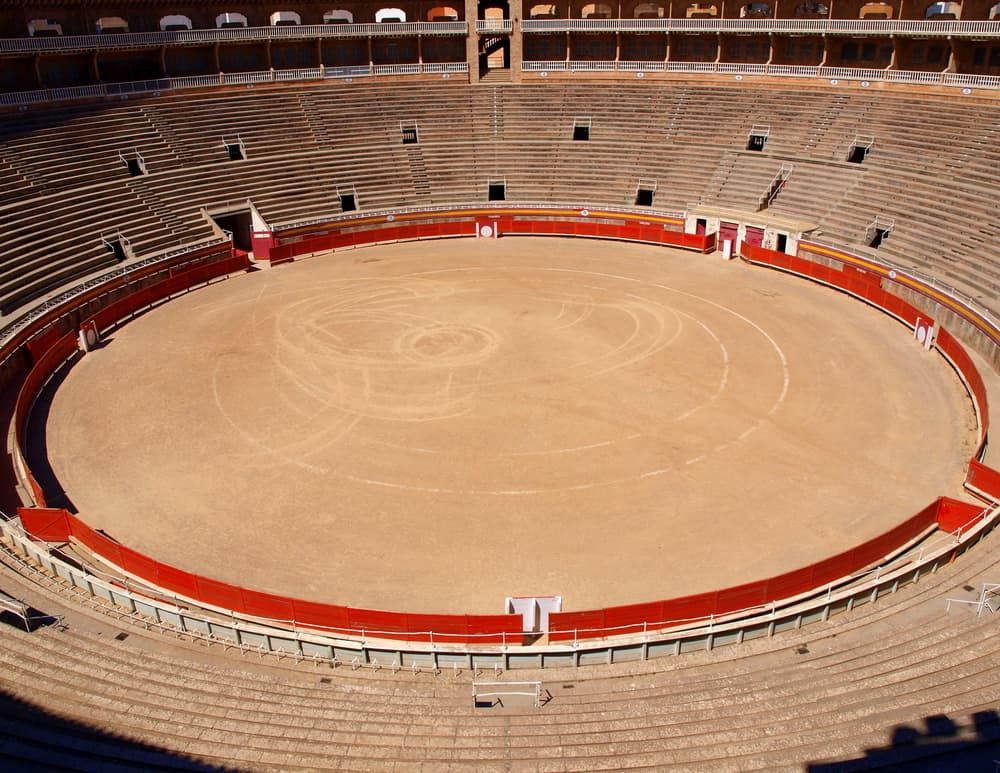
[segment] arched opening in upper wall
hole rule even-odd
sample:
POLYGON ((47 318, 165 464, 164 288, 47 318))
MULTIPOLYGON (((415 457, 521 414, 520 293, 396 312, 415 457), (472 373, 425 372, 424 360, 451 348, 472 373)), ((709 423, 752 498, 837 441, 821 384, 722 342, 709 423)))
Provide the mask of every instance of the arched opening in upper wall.
POLYGON ((529 12, 529 19, 554 19, 559 17, 558 6, 550 3, 532 5, 529 12))
POLYGON ((714 18, 718 16, 718 9, 716 5, 712 4, 703 4, 696 2, 688 5, 686 9, 686 18, 690 19, 695 18, 714 18))
POLYGON ((287 11, 276 11, 270 15, 270 26, 296 26, 301 25, 301 16, 297 12, 287 11))
POLYGON ((247 18, 241 13, 235 12, 219 14, 216 18, 216 28, 228 28, 247 27, 248 23, 247 18))
POLYGON ((351 11, 340 9, 335 9, 323 13, 323 24, 350 24, 354 23, 353 19, 353 15, 351 11))
POLYGON ((608 4, 589 3, 581 8, 581 18, 586 19, 608 19, 612 18, 613 10, 608 4))
POLYGON ((942 1, 931 4, 925 10, 925 18, 929 19, 948 20, 956 20, 961 18, 962 4, 955 2, 946 2, 942 1))
POLYGON ((159 27, 161 31, 172 31, 189 30, 193 29, 193 25, 191 19, 184 15, 179 15, 175 14, 162 17, 159 22, 159 27))
POLYGON ((456 8, 448 6, 437 6, 427 11, 426 19, 431 22, 446 21, 459 21, 459 14, 456 8))
POLYGON ((380 8, 375 15, 375 21, 378 23, 399 23, 406 22, 406 13, 402 9, 396 8, 380 8))
POLYGON ((666 17, 667 9, 663 4, 648 2, 637 5, 633 10, 633 18, 640 19, 655 19, 666 17))
POLYGON ((1000 2, 991 7, 989 14, 989 19, 993 20, 1000 17, 1000 2))
POLYGON ((829 8, 826 4, 817 2, 803 2, 795 8, 794 15, 799 18, 826 18, 829 14, 829 8))
POLYGON ((31 19, 27 25, 29 36, 36 37, 51 37, 63 35, 62 25, 52 20, 46 19, 31 19))
POLYGON ((770 18, 772 14, 771 6, 767 3, 748 3, 740 7, 740 18, 770 18))
POLYGON ((892 19, 894 15, 894 9, 892 5, 882 2, 870 2, 860 8, 859 15, 859 19, 892 19))
POLYGON ((96 25, 96 30, 98 34, 106 34, 127 33, 129 30, 129 25, 127 21, 121 17, 114 16, 102 17, 97 20, 96 25))

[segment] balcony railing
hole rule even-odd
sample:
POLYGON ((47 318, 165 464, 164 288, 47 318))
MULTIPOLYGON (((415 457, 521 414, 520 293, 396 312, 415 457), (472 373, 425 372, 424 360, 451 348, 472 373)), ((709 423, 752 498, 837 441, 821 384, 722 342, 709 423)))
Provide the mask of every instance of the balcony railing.
POLYGON ((629 32, 650 33, 654 32, 715 33, 728 32, 753 33, 831 34, 856 36, 873 35, 910 35, 924 37, 972 36, 979 37, 1000 35, 1000 21, 946 21, 791 19, 545 19, 529 20, 522 21, 522 30, 527 33, 558 32, 629 32))
POLYGON ((512 31, 512 21, 509 19, 486 19, 484 20, 477 20, 476 25, 476 29, 479 34, 510 34, 512 31))
MULTIPOLYGON (((1000 37, 1000 21, 769 19, 537 19, 522 21, 521 26, 525 33, 563 32, 710 33, 774 33, 863 36, 974 37, 1000 37)), ((0 54, 116 49, 292 39, 379 37, 425 35, 467 35, 470 25, 464 21, 426 22, 301 25, 102 34, 98 35, 11 38, 0 38, 0 54)), ((507 19, 476 20, 476 30, 481 34, 511 34, 513 21, 507 19)))
POLYGON ((280 82, 343 79, 381 75, 439 74, 447 78, 453 73, 468 73, 468 65, 464 62, 436 63, 359 66, 332 68, 315 68, 296 70, 278 70, 158 79, 130 82, 101 84, 0 94, 0 105, 13 106, 78 99, 155 94, 183 89, 241 85, 250 86, 280 82))
POLYGON ((730 74, 738 76, 751 75, 802 77, 847 80, 910 83, 986 89, 1000 89, 1000 76, 917 71, 838 67, 815 67, 792 65, 778 65, 714 62, 621 61, 617 62, 599 61, 554 60, 550 61, 522 61, 522 71, 546 75, 550 72, 604 72, 609 71, 632 72, 640 77, 648 72, 730 74))
POLYGON ((255 27, 106 34, 99 35, 11 38, 0 39, 0 54, 103 49, 123 49, 158 46, 224 42, 244 42, 291 39, 341 38, 429 35, 467 35, 469 25, 463 21, 451 22, 426 22, 302 25, 255 27))

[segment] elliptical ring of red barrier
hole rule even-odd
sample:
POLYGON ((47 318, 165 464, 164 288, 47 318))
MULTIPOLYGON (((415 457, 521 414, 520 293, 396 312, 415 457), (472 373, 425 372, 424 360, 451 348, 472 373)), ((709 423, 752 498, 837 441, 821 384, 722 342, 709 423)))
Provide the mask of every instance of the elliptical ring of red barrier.
MULTIPOLYGON (((346 635, 363 634, 410 641, 437 641, 465 644, 510 642, 522 633, 520 615, 434 615, 359 609, 282 597, 223 583, 163 564, 111 540, 66 511, 46 508, 43 493, 27 469, 39 506, 18 510, 25 529, 39 539, 57 541, 75 540, 123 571, 155 587, 197 603, 246 616, 294 623, 299 626, 346 635)), ((679 598, 594 610, 549 614, 549 641, 602 637, 695 622, 751 609, 821 589, 862 570, 933 527, 952 532, 963 529, 981 518, 983 507, 943 497, 884 534, 833 557, 772 578, 731 588, 679 598)), ((741 252, 752 261, 798 273, 849 291, 912 325, 918 310, 882 288, 879 277, 855 266, 844 272, 803 258, 744 244, 741 252)), ((246 256, 236 256, 228 261, 196 267, 123 298, 92 317, 104 328, 137 310, 218 275, 245 267, 246 256)), ((51 336, 47 332, 33 340, 49 344, 43 352, 39 343, 30 352, 35 362, 24 381, 15 405, 15 430, 18 443, 22 445, 27 418, 35 398, 50 375, 72 354, 76 345, 75 335, 51 336)), ((980 404, 983 437, 989 424, 985 388, 972 360, 953 336, 939 336, 938 340, 980 404)), ((976 490, 1000 502, 1000 473, 973 459, 967 479, 976 481, 976 490)), ((380 230, 377 241, 386 241, 385 235, 418 234, 450 235, 455 222, 398 226, 380 230)), ((660 236, 655 226, 617 226, 613 238, 660 236)), ((525 222, 532 233, 552 233, 553 221, 525 222)), ((664 245, 693 235, 662 230, 664 245)), ((708 237, 700 237, 689 246, 706 250, 708 237)))

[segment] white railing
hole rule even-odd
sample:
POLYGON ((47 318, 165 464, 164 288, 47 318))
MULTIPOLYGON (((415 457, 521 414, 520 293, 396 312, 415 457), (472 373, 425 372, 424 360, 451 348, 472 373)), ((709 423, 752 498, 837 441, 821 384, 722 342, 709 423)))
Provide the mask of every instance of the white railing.
POLYGON ((275 82, 276 78, 275 75, 276 71, 260 71, 256 72, 234 73, 224 73, 220 74, 220 80, 225 85, 239 85, 258 84, 275 82))
MULTIPOLYGON (((365 211, 362 216, 367 220, 382 218, 393 220, 401 216, 413 214, 430 214, 444 212, 480 211, 492 209, 502 211, 515 206, 519 209, 526 209, 543 211, 552 210, 564 213, 567 209, 576 210, 581 216, 600 217, 603 213, 636 215, 645 218, 672 218, 683 219, 687 217, 687 212, 655 209, 639 209, 592 203, 530 202, 519 201, 514 204, 510 202, 476 202, 429 206, 390 208, 377 210, 365 211)), ((353 212, 321 218, 285 222, 278 224, 272 223, 277 236, 281 236, 281 232, 326 224, 335 225, 358 218, 360 214, 353 212)))
POLYGON ((206 247, 225 244, 229 241, 220 237, 213 237, 206 240, 176 246, 159 252, 137 261, 121 265, 110 271, 76 285, 32 308, 9 324, 0 329, 0 344, 6 343, 18 333, 54 309, 68 304, 74 299, 96 288, 127 276, 136 271, 206 247))
POLYGON ((732 74, 736 73, 743 74, 766 75, 768 65, 764 64, 740 63, 731 63, 719 62, 715 71, 725 74, 732 74))
POLYGON ((979 37, 1000 35, 1000 21, 986 21, 829 20, 821 19, 543 19, 533 20, 525 19, 521 25, 524 33, 577 32, 687 32, 713 33, 730 32, 767 34, 777 32, 804 34, 839 34, 857 36, 861 35, 963 36, 979 37))
POLYGON ((509 19, 486 19, 476 21, 476 31, 480 34, 508 34, 512 32, 512 21, 509 19))
POLYGON ((43 51, 87 50, 112 48, 117 49, 170 45, 188 45, 196 43, 258 41, 282 39, 346 38, 363 36, 462 35, 468 34, 468 24, 464 21, 426 22, 299 25, 128 33, 76 36, 0 38, 0 53, 25 53, 43 51))
POLYGON ((77 87, 0 94, 0 105, 14 106, 57 101, 137 94, 153 94, 184 89, 217 87, 227 85, 252 85, 282 82, 361 77, 376 75, 395 75, 464 73, 469 70, 466 62, 437 63, 361 66, 334 68, 312 68, 296 70, 275 70, 240 73, 223 73, 212 75, 93 85, 77 87))
POLYGON ((382 65, 373 65, 373 74, 378 75, 404 75, 419 74, 421 71, 421 64, 386 64, 382 65))
POLYGON ((663 61, 618 61, 616 70, 626 72, 661 72, 666 70, 666 63, 663 61))
POLYGON ((423 73, 427 74, 440 73, 463 73, 468 72, 468 64, 465 62, 451 62, 447 63, 424 63, 422 66, 423 73))
MULTIPOLYGON (((969 529, 952 535, 952 539, 918 542, 899 548, 875 567, 792 598, 779 599, 709 619, 647 621, 614 629, 578 630, 571 644, 516 648, 518 652, 578 656, 583 651, 607 651, 610 659, 617 649, 628 650, 640 642, 645 649, 650 642, 676 641, 679 654, 681 640, 703 639, 708 649, 720 641, 742 641, 742 631, 766 627, 769 635, 787 625, 797 627, 805 620, 825 619, 845 601, 849 610, 854 599, 875 601, 882 591, 891 592, 907 582, 916 582, 922 572, 934 571, 940 563, 956 555, 991 527, 1000 510, 995 506, 985 508, 969 529), (596 637, 615 637, 610 641, 600 641, 596 637)), ((32 541, 14 520, 4 520, 0 513, 0 530, 15 547, 15 554, 84 592, 86 596, 107 600, 144 624, 201 636, 276 654, 337 660, 339 651, 349 648, 370 663, 367 639, 390 640, 399 634, 389 631, 302 628, 293 620, 242 618, 234 612, 211 607, 191 608, 198 600, 173 596, 155 588, 62 561, 45 544, 32 541)), ((394 662, 405 667, 405 658, 430 655, 436 668, 439 655, 459 654, 473 660, 471 644, 448 644, 450 635, 419 631, 430 635, 428 644, 397 643, 390 646, 398 656, 394 662)), ((501 644, 475 644, 475 650, 487 650, 507 656, 508 646, 517 643, 504 637, 501 644)), ((62 304, 79 292, 83 284, 52 301, 62 304)), ((35 312, 16 321, 20 329, 26 319, 37 319, 35 312)), ((379 653, 386 647, 381 641, 370 645, 379 653)), ((105 275, 104 279, 121 275, 127 268, 105 275)), ((593 214, 611 208, 594 206, 593 214)), ((497 634, 484 633, 480 636, 497 638, 497 634)), ((964 296, 956 295, 955 299, 964 304, 964 296)), ((441 209, 456 210, 455 204, 441 209)), ((11 327, 2 332, 9 337, 11 327)))
MULTIPOLYGON (((400 642, 396 631, 307 627, 290 620, 246 618, 227 610, 201 606, 186 597, 169 595, 123 576, 115 576, 81 563, 71 564, 61 559, 47 543, 33 541, 15 520, 4 520, 0 514, 0 533, 14 548, 0 547, 23 575, 33 573, 39 582, 52 584, 54 589, 75 588, 74 601, 94 603, 106 612, 116 609, 138 624, 262 654, 314 659, 337 664, 379 665, 378 658, 391 657, 391 663, 403 669, 423 661, 431 668, 457 664, 456 657, 475 670, 478 657, 491 656, 487 662, 508 670, 510 646, 520 643, 520 635, 501 634, 499 643, 451 643, 453 636, 430 631, 410 632, 428 641, 400 642)), ((674 642, 674 654, 681 653, 681 641, 704 641, 698 649, 711 649, 726 641, 740 642, 744 631, 766 629, 768 637, 782 629, 797 628, 806 620, 825 620, 835 611, 852 608, 857 601, 873 601, 905 584, 914 582, 978 540, 998 514, 995 508, 961 539, 938 541, 934 547, 914 545, 871 569, 782 602, 761 604, 721 616, 646 622, 611 628, 575 630, 571 641, 560 644, 515 647, 518 655, 537 653, 539 666, 566 663, 552 656, 573 655, 572 665, 579 665, 582 653, 606 653, 599 662, 613 662, 616 650, 631 651, 641 644, 645 660, 650 643, 674 642)), ((497 640, 498 633, 462 634, 463 639, 497 640)))
POLYGON ((615 71, 615 62, 607 61, 584 61, 578 60, 568 62, 568 70, 573 71, 611 72, 615 71))
POLYGON ((1000 88, 1000 76, 866 68, 832 67, 819 67, 720 62, 633 62, 629 61, 603 62, 551 60, 547 61, 522 61, 522 72, 584 71, 655 72, 722 74, 821 78, 835 80, 879 81, 992 89, 1000 88))
POLYGON ((472 696, 473 708, 478 707, 479 699, 497 697, 501 699, 505 696, 518 696, 532 698, 534 707, 539 709, 541 698, 541 681, 533 681, 504 682, 498 681, 474 681, 472 685, 472 696), (515 688, 531 688, 528 690, 515 688))
MULTIPOLYGON (((940 37, 956 36, 989 37, 1000 35, 1000 21, 911 20, 749 19, 540 19, 522 21, 523 32, 707 32, 823 34, 940 37)), ((469 24, 465 21, 423 22, 300 25, 103 34, 97 35, 9 38, 0 39, 0 53, 31 53, 43 51, 69 51, 130 48, 207 43, 299 39, 468 34, 469 24)), ((508 33, 512 31, 512 20, 476 20, 476 30, 481 33, 508 33)))
POLYGON ((316 80, 323 78, 323 68, 311 68, 300 70, 275 70, 275 81, 283 82, 287 81, 316 80))

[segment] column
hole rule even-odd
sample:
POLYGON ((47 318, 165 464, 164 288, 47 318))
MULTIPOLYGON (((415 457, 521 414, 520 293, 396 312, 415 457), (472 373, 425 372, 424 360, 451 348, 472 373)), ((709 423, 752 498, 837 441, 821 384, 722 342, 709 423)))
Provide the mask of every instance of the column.
POLYGON ((464 15, 469 28, 466 40, 466 58, 468 65, 470 83, 479 83, 480 68, 479 61, 479 36, 476 29, 476 22, 478 18, 478 0, 465 0, 465 11, 464 15))
POLYGON ((520 83, 522 74, 523 48, 523 36, 521 24, 523 17, 523 0, 509 0, 509 10, 512 23, 512 29, 510 41, 510 58, 511 80, 520 83))

